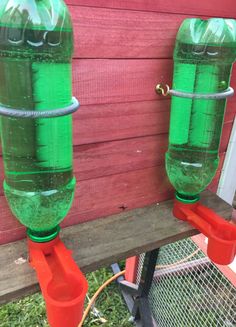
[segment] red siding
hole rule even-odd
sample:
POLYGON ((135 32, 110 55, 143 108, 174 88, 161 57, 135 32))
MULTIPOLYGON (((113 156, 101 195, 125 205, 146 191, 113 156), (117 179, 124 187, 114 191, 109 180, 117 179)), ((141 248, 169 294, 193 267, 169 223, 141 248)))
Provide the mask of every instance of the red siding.
POLYGON ((230 17, 235 18, 236 12, 235 0, 197 0, 199 1, 193 0, 175 0, 177 1, 169 0, 108 0, 66 0, 67 4, 88 6, 97 7, 111 8, 126 9, 144 11, 149 11, 165 13, 178 13, 190 15, 202 15, 224 17, 230 17))
MULTIPOLYGON (((214 7, 206 1, 189 1, 183 6, 183 1, 167 2, 138 0, 128 1, 92 1, 68 0, 75 27, 75 58, 73 64, 73 75, 74 93, 81 102, 81 108, 74 116, 74 167, 78 183, 73 207, 63 225, 75 224, 84 221, 165 200, 174 194, 166 176, 164 166, 164 154, 167 147, 170 100, 157 96, 155 92, 155 86, 159 81, 171 84, 172 74, 172 54, 175 36, 179 25, 184 18, 192 14, 205 15, 235 15, 233 1, 214 1, 214 7)), ((25 233, 24 229, 12 216, 8 208, 1 188, 0 193, 1 212, 0 221, 0 244, 24 237, 25 233)), ((220 150, 221 156, 221 165, 210 188, 215 191, 217 186, 236 109, 236 97, 229 100, 220 150)), ((0 184, 3 179, 2 161, 0 161, 0 184)), ((236 87, 236 73, 233 72, 232 86, 236 87)))
POLYGON ((123 10, 110 9, 87 7, 70 7, 75 28, 75 57, 78 58, 165 58, 171 58, 174 44, 175 35, 182 20, 188 16, 175 15, 173 20, 173 15, 169 14, 163 14, 152 12, 147 12, 123 10))

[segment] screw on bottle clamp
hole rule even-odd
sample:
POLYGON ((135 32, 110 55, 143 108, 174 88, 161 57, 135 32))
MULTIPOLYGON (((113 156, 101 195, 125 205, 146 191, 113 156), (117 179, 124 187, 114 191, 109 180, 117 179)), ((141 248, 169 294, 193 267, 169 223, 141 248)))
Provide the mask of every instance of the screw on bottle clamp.
POLYGON ((172 95, 177 97, 203 99, 207 99, 218 100, 227 98, 233 96, 234 92, 234 89, 231 87, 229 87, 225 90, 221 92, 215 93, 210 93, 206 94, 202 93, 192 93, 170 89, 170 88, 166 83, 165 85, 161 83, 156 85, 156 93, 165 96, 172 95))
POLYGON ((72 97, 72 104, 66 107, 53 110, 45 110, 37 111, 23 110, 12 108, 5 107, 0 105, 0 116, 4 116, 16 118, 29 118, 33 119, 42 118, 52 118, 59 117, 71 114, 75 112, 79 109, 80 104, 78 100, 74 97, 72 97))

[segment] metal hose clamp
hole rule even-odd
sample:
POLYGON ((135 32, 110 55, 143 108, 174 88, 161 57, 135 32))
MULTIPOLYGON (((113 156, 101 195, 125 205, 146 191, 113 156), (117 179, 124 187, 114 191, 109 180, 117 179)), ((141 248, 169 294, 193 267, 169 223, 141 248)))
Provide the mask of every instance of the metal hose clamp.
POLYGON ((221 92, 215 93, 210 93, 206 94, 202 93, 193 93, 181 91, 179 91, 171 89, 170 88, 167 84, 165 85, 161 84, 157 84, 156 88, 156 92, 164 96, 172 95, 178 97, 188 98, 197 99, 205 99, 218 100, 227 98, 233 96, 234 92, 234 89, 231 87, 229 87, 225 90, 221 92))
POLYGON ((75 112, 79 109, 80 104, 78 100, 74 97, 72 99, 72 104, 66 107, 53 110, 38 111, 22 110, 14 108, 10 108, 2 106, 0 106, 0 115, 3 116, 18 118, 29 118, 33 119, 44 118, 52 118, 59 117, 71 114, 75 112))

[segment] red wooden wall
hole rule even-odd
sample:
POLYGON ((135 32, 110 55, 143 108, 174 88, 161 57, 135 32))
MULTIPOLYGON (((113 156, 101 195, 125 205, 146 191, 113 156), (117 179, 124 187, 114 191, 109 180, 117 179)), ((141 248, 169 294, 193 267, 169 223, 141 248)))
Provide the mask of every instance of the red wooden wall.
MULTIPOLYGON (((187 17, 200 16, 215 16, 236 17, 236 6, 234 0, 214 1, 179 0, 175 1, 133 0, 129 1, 121 0, 67 0, 73 18, 75 29, 75 52, 73 69, 74 81, 74 93, 81 101, 81 108, 74 116, 74 166, 78 183, 73 207, 63 225, 74 224, 168 199, 174 193, 166 178, 164 166, 164 156, 167 146, 169 115, 169 100, 156 96, 155 86, 159 81, 171 84, 172 74, 172 55, 176 32, 182 20, 187 17)), ((1 187, 0 192, 1 215, 0 220, 0 244, 22 238, 25 234, 25 230, 9 212, 1 187)), ((220 151, 221 165, 210 188, 216 190, 236 108, 236 100, 234 96, 228 103, 220 151)), ((236 68, 231 83, 236 89, 236 68)), ((2 161, 0 161, 0 178, 2 183, 2 161)))

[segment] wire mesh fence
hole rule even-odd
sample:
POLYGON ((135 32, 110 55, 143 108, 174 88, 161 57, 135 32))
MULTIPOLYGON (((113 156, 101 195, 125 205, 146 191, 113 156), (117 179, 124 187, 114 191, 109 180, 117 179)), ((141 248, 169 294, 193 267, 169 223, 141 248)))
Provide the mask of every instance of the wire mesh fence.
POLYGON ((143 253, 139 255, 138 264, 137 271, 136 280, 136 284, 139 284, 141 279, 142 270, 144 262, 145 257, 145 253, 143 253))
MULTIPOLYGON (((152 313, 158 327, 236 327, 236 289, 218 268, 213 264, 209 260, 193 241, 189 238, 160 248, 157 264, 149 296, 149 301, 152 313)), ((137 283, 139 283, 144 257, 142 254, 139 263, 137 278, 137 283)))

